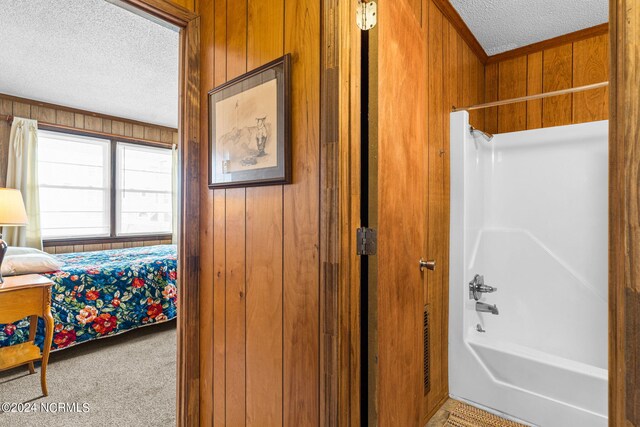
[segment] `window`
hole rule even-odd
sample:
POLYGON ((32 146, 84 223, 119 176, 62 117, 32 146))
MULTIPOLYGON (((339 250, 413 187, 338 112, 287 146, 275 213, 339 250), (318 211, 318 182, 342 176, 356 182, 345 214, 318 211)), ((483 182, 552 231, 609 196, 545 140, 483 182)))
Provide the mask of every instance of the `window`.
POLYGON ((110 236, 110 144, 109 140, 44 131, 38 131, 38 170, 40 186, 40 202, 42 235, 44 239, 91 236, 100 237, 110 236))
POLYGON ((166 149, 117 142, 117 235, 172 233, 172 152, 166 149))
POLYGON ((134 236, 167 235, 172 233, 172 149, 86 136, 39 130, 38 155, 42 235, 44 240, 63 239, 125 238, 134 236))

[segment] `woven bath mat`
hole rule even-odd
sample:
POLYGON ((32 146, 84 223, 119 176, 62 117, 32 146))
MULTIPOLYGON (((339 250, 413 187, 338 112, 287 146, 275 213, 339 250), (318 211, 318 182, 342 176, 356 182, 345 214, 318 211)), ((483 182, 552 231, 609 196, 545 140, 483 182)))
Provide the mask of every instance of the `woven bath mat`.
POLYGON ((504 419, 472 406, 462 403, 457 403, 450 413, 450 415, 444 427, 526 427, 525 425, 504 419))

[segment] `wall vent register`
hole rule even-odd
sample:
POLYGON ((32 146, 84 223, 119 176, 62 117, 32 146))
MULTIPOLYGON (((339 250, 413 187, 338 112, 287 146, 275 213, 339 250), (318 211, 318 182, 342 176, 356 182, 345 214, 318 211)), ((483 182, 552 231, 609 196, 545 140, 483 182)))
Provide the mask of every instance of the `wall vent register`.
POLYGON ((423 328, 424 362, 423 371, 424 391, 424 395, 428 394, 430 390, 430 352, 429 329, 429 319, 427 307, 425 305, 423 313, 423 328))

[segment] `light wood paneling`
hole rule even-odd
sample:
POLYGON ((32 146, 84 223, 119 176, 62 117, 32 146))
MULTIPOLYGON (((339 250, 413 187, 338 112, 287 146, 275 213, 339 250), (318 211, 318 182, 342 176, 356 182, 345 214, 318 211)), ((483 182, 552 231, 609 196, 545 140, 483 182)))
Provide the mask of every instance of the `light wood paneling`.
MULTIPOLYGON (((575 42, 557 46, 515 57, 507 56, 505 60, 497 62, 490 61, 486 66, 486 86, 485 95, 486 101, 494 100, 495 87, 499 86, 502 91, 497 99, 507 99, 517 96, 530 95, 562 89, 581 86, 608 80, 608 35, 600 32, 593 36, 579 39, 575 42)), ((566 125, 598 120, 606 120, 608 116, 608 90, 604 88, 578 93, 498 107, 498 132, 515 131, 545 127, 566 125)), ((492 109, 488 109, 485 124, 487 132, 495 131, 492 109)))
MULTIPOLYGON (((429 1, 427 34, 429 71, 428 76, 428 143, 427 154, 428 164, 425 171, 428 183, 428 195, 426 224, 427 236, 427 251, 420 255, 440 262, 444 261, 446 246, 443 239, 443 225, 448 219, 444 218, 446 201, 444 195, 444 165, 445 141, 444 116, 449 114, 444 107, 445 103, 444 92, 445 75, 444 64, 444 38, 447 34, 442 14, 433 2, 429 1)), ((442 336, 445 320, 442 308, 444 292, 442 268, 437 270, 424 272, 424 300, 423 305, 427 305, 430 318, 430 343, 433 357, 430 357, 431 391, 425 395, 422 408, 429 409, 437 405, 441 394, 447 389, 446 384, 447 380, 442 371, 442 361, 438 356, 443 345, 442 336)), ((469 84, 471 93, 476 94, 478 89, 478 70, 475 57, 470 50, 469 84)), ((415 271, 415 254, 411 259, 411 266, 415 271)), ((421 314, 424 307, 420 307, 419 314, 421 314)))
MULTIPOLYGON (((226 369, 226 424, 239 427, 246 425, 246 405, 247 399, 246 376, 246 272, 248 267, 246 263, 246 189, 236 189, 226 190, 226 240, 225 244, 226 274, 226 369)), ((227 79, 233 79, 247 71, 247 0, 227 2, 227 79)))
POLYGON ((58 110, 56 116, 56 124, 67 126, 74 126, 74 115, 72 112, 66 111, 58 110))
MULTIPOLYGON (((608 81, 609 77, 609 56, 608 37, 604 35, 573 43, 573 87, 608 81)), ((601 120, 606 120, 608 116, 608 88, 602 88, 573 94, 573 123, 578 123, 601 120)))
MULTIPOLYGON (((485 68, 483 64, 478 57, 474 56, 474 61, 477 72, 476 71, 477 87, 474 96, 477 102, 484 102, 486 87, 485 68)), ((487 112, 483 110, 479 110, 476 119, 478 121, 474 122, 477 126, 481 126, 484 124, 486 113, 487 112)), ((445 75, 445 80, 449 79, 449 77, 445 75)))
MULTIPOLYGON (((549 92, 572 87, 573 74, 572 65, 572 45, 568 44, 543 51, 543 92, 549 92)), ((571 123, 572 103, 572 94, 553 97, 543 99, 543 127, 559 126, 571 123)))
POLYGON ((85 129, 85 119, 84 121, 85 116, 83 114, 75 113, 74 116, 74 127, 80 129, 85 129))
MULTIPOLYGON (((424 301, 424 278, 417 267, 416 261, 427 252, 427 229, 428 157, 427 136, 429 95, 436 97, 442 102, 442 84, 428 77, 430 72, 442 68, 442 53, 433 52, 439 59, 436 64, 430 64, 427 28, 438 24, 436 14, 423 28, 414 20, 414 12, 405 1, 379 2, 379 15, 386 18, 378 23, 377 76, 377 103, 371 107, 377 112, 377 122, 373 123, 378 140, 377 161, 377 187, 378 251, 375 261, 377 265, 377 365, 370 362, 370 369, 377 369, 377 426, 420 426, 423 405, 422 368, 423 364, 421 330, 424 301)), ((437 37, 442 49, 442 19, 440 15, 439 28, 432 30, 432 39, 437 37)), ((372 419, 362 425, 375 425, 372 419)))
POLYGON ((247 426, 282 425, 283 389, 283 221, 282 187, 276 186, 263 189, 247 188, 246 225, 247 265, 252 267, 247 269, 246 286, 246 360, 247 426))
MULTIPOLYGON (((292 54, 293 184, 285 187, 252 188, 247 190, 203 190, 200 195, 208 201, 203 221, 213 221, 212 238, 207 230, 200 246, 211 246, 213 251, 202 251, 208 259, 213 256, 211 272, 204 265, 201 272, 213 276, 213 310, 201 311, 201 322, 213 322, 213 338, 207 333, 201 333, 201 343, 213 345, 212 375, 211 386, 201 382, 201 421, 215 425, 255 425, 266 420, 268 425, 320 425, 320 403, 324 397, 320 389, 321 351, 322 310, 320 271, 319 227, 321 206, 320 191, 320 54, 313 46, 320 46, 320 6, 300 0, 269 0, 262 4, 254 0, 235 2, 212 0, 212 5, 200 5, 210 16, 202 19, 203 57, 210 55, 201 69, 205 92, 286 52, 292 54), (280 380, 282 395, 264 393, 264 384, 280 380), (282 261, 282 270, 277 269, 279 256, 282 261), (237 269, 244 267, 242 280, 237 269), (282 344, 279 356, 277 342, 282 344)), ((447 271, 448 209, 448 113, 454 104, 482 102, 485 89, 485 68, 464 40, 444 16, 437 3, 426 2, 420 6, 421 23, 413 6, 409 14, 419 26, 424 42, 424 55, 432 55, 435 63, 431 77, 425 75, 422 83, 438 96, 428 105, 425 91, 425 112, 422 132, 427 141, 421 163, 433 162, 438 175, 424 182, 435 189, 430 196, 434 221, 431 239, 425 234, 421 244, 438 254, 442 269, 434 273, 436 288, 427 299, 439 321, 431 339, 442 343, 434 352, 433 367, 438 378, 429 406, 437 405, 448 392, 446 377, 446 316, 448 275, 447 271), (428 51, 428 39, 434 42, 428 51)), ((484 113, 473 116, 478 127, 484 122, 484 113)), ((208 136, 208 129, 203 122, 202 137, 208 136)), ((357 324, 357 312, 348 321, 357 324)), ((201 174, 206 177, 205 165, 202 161, 201 174)), ((427 214, 421 220, 426 230, 427 214)), ((210 280, 203 278, 201 290, 210 280)), ((422 367, 421 352, 416 362, 422 367)))
POLYGON ((540 42, 528 45, 488 57, 486 63, 486 65, 500 62, 517 57, 539 52, 556 47, 581 41, 583 40, 608 34, 609 26, 608 22, 598 25, 566 34, 550 39, 544 40, 540 42))
POLYGON ((55 123, 56 117, 56 110, 52 108, 44 106, 39 106, 37 105, 32 107, 32 118, 36 120, 41 121, 52 123, 55 123))
POLYGON ((193 12, 194 11, 196 10, 196 0, 168 0, 171 2, 177 5, 185 8, 193 12))
POLYGON ((105 250, 129 248, 159 245, 168 245, 172 244, 171 240, 158 240, 148 241, 140 240, 142 241, 137 241, 114 243, 101 243, 72 245, 62 244, 57 245, 53 244, 49 244, 44 247, 44 251, 51 254, 59 254, 75 252, 84 252, 105 250))
MULTIPOLYGON (((145 126, 144 131, 143 138, 149 140, 158 141, 162 141, 162 132, 157 128, 149 126, 145 126)), ((105 124, 103 123, 103 125, 107 125, 105 124)))
MULTIPOLYGON (((424 2, 422 26, 411 20, 416 11, 404 2, 394 2, 379 13, 389 21, 378 26, 378 40, 373 44, 378 60, 374 78, 377 83, 377 100, 369 117, 377 116, 377 191, 378 242, 377 271, 378 328, 377 333, 379 369, 377 380, 377 413, 370 411, 380 425, 419 425, 433 413, 448 394, 447 365, 448 310, 449 116, 452 106, 483 102, 485 95, 485 69, 482 63, 440 6, 442 1, 424 2), (422 320, 425 303, 429 314, 430 351, 429 355, 430 389, 425 395, 422 382, 423 364, 422 320), (420 257, 437 260, 437 270, 420 273, 417 262, 420 257), (410 237, 392 227, 401 226, 412 231, 410 237), (422 291, 415 295, 415 280, 423 285, 422 291), (398 105, 409 96, 413 100, 410 106, 398 105), (423 138, 427 139, 424 145, 413 143, 423 138), (413 195, 409 198, 401 196, 405 191, 413 195), (422 304, 415 304, 417 294, 422 304), (399 41, 405 37, 412 42, 399 41)), ((476 127, 484 127, 485 112, 476 112, 469 118, 476 127)))
POLYGON ((292 152, 293 165, 292 170, 293 184, 284 187, 284 394, 284 425, 289 427, 319 425, 319 260, 319 169, 320 69, 320 2, 310 2, 303 0, 285 0, 284 51, 294 53, 291 81, 292 85, 292 131, 294 142, 292 152))
MULTIPOLYGON (((103 130, 103 121, 101 118, 93 116, 85 116, 85 129, 91 131, 102 132, 103 130)), ((40 120, 47 122, 51 122, 51 120, 45 119, 44 118, 40 120)), ((141 138, 144 138, 144 135, 142 135, 141 138)))
POLYGON ((248 0, 247 59, 248 70, 252 70, 273 60, 283 55, 284 32, 282 30, 284 23, 284 0, 248 0))
POLYGON ((226 190, 226 267, 226 349, 227 353, 226 362, 226 421, 228 425, 239 426, 246 425, 246 333, 246 246, 245 236, 246 228, 245 216, 246 206, 245 188, 226 190))
MULTIPOLYGON (((465 50, 467 57, 468 65, 466 77, 468 81, 468 88, 471 99, 475 99, 477 97, 478 89, 478 72, 477 59, 470 48, 466 48, 465 50)), ((479 123, 479 118, 482 112, 480 110, 476 110, 469 113, 469 120, 471 124, 476 125, 479 123)), ((436 79, 441 82, 445 80, 440 69, 440 72, 435 73, 436 79)), ((430 73, 430 78, 433 78, 433 73, 430 73)))
MULTIPOLYGON (((499 75, 497 62, 486 66, 485 69, 486 82, 485 91, 485 102, 498 101, 498 84, 499 82, 498 77, 499 75)), ((485 125, 484 130, 493 134, 498 132, 498 107, 493 107, 485 110, 485 125)))
POLYGON ((135 124, 133 126, 133 137, 136 138, 144 138, 144 126, 135 124))
MULTIPOLYGON (((246 225, 247 229, 246 244, 247 260, 246 295, 246 396, 246 426, 282 425, 283 421, 283 230, 283 186, 262 188, 248 188, 246 194, 246 225)), ((284 0, 249 0, 247 8, 248 17, 247 30, 247 69, 251 70, 267 63, 283 55, 283 34, 284 0)))
MULTIPOLYGON (((527 91, 527 81, 521 77, 527 75, 527 56, 509 60, 499 63, 498 101, 518 97, 525 96, 527 91)), ((517 103, 498 107, 498 132, 502 133, 511 132, 526 127, 526 103, 517 103)))
MULTIPOLYGON (((226 190, 214 190, 213 195, 213 258, 212 262, 214 277, 214 299, 213 328, 214 353, 213 360, 213 395, 206 394, 201 396, 201 404, 205 407, 212 407, 213 415, 213 426, 226 426, 226 413, 227 409, 226 388, 227 375, 226 368, 227 351, 226 344, 227 319, 226 314, 227 273, 226 268, 226 190)), ((205 68, 200 71, 205 82, 202 88, 203 96, 210 90, 226 81, 227 71, 226 41, 227 35, 227 0, 213 0, 213 24, 208 19, 202 27, 203 46, 213 50, 213 72, 205 68)), ((207 120, 202 123, 202 138, 208 141, 209 135, 209 110, 207 107, 207 120)), ((207 317, 208 313, 201 313, 201 322, 211 322, 211 318, 207 317)), ((205 170, 201 171, 201 177, 208 177, 208 160, 205 170)), ((211 242, 201 240, 201 250, 211 242)))
MULTIPOLYGON (((225 190, 218 190, 213 193, 214 197, 213 204, 213 258, 212 263, 214 276, 213 283, 213 319, 205 317, 210 314, 206 312, 201 313, 202 319, 213 323, 213 363, 212 394, 207 393, 201 396, 201 408, 210 407, 213 413, 213 426, 224 426, 226 414, 226 392, 225 388, 226 380, 226 291, 226 199, 225 190), (213 398, 213 403, 209 400, 213 398)), ((203 245, 210 244, 204 240, 203 245)))
POLYGON ((227 3, 227 33, 226 46, 227 79, 230 80, 246 72, 247 70, 247 34, 248 30, 247 25, 247 0, 235 0, 227 3))
MULTIPOLYGON (((14 101, 14 105, 13 108, 14 112, 14 116, 18 116, 26 118, 30 118, 31 116, 31 105, 23 101, 14 101)), ((10 99, 12 98, 8 98, 6 99, 10 99)))
MULTIPOLYGON (((203 87, 203 91, 208 91, 224 83, 227 79, 227 0, 214 0, 214 24, 213 28, 203 27, 203 37, 206 45, 213 46, 214 52, 214 85, 210 87, 203 87)), ((208 127, 206 130, 208 136, 208 127)))
POLYGON ((434 4, 438 7, 443 14, 445 19, 450 23, 456 33, 460 36, 462 41, 467 45, 468 45, 475 55, 484 66, 488 58, 486 53, 466 24, 460 16, 449 0, 434 0, 434 4))
MULTIPOLYGON (((527 80, 526 85, 527 95, 531 95, 543 93, 543 79, 542 66, 543 52, 538 52, 527 55, 527 80)), ((529 129, 542 128, 542 122, 543 100, 538 100, 534 100, 526 102, 526 128, 529 129)))
POLYGON ((473 97, 471 90, 470 80, 471 58, 472 53, 468 45, 461 40, 461 60, 460 67, 463 71, 462 80, 462 101, 463 105, 469 105, 474 104, 473 97))
MULTIPOLYGON (((226 190, 202 190, 201 198, 212 201, 201 208, 201 216, 204 230, 211 229, 212 237, 201 239, 201 251, 211 262, 209 267, 203 265, 201 288, 208 285, 209 277, 213 279, 213 309, 201 311, 201 321, 213 323, 212 337, 207 333, 201 334, 201 343, 213 346, 213 361, 200 364, 207 369, 202 374, 214 377, 201 383, 201 422, 205 425, 291 425, 319 425, 319 216, 320 202, 319 198, 320 16, 320 6, 299 0, 244 0, 229 2, 222 0, 203 0, 198 10, 208 15, 202 19, 203 57, 201 72, 203 82, 202 101, 206 100, 208 90, 287 53, 292 53, 292 105, 293 181, 292 185, 226 190)), ((208 159, 201 162, 201 175, 207 177, 208 159)), ((208 121, 203 123, 201 138, 208 138, 208 121)))

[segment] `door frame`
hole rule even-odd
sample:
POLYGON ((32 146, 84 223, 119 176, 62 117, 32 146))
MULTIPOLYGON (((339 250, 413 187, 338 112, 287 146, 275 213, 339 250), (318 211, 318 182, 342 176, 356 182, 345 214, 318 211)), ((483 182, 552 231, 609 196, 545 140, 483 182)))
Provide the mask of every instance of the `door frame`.
POLYGON ((361 275, 360 260, 356 253, 355 230, 361 226, 361 40, 361 31, 355 24, 355 11, 358 5, 358 0, 337 1, 337 9, 333 14, 337 19, 334 48, 337 60, 338 134, 339 142, 337 158, 338 188, 337 214, 339 227, 337 243, 338 261, 339 265, 337 291, 337 367, 335 371, 337 392, 336 397, 337 425, 343 427, 356 427, 361 425, 361 397, 360 304, 360 285, 361 275))
POLYGON ((178 275, 180 294, 178 301, 177 344, 176 418, 178 427, 195 426, 199 424, 199 252, 199 228, 200 148, 203 141, 200 141, 200 19, 197 14, 166 0, 120 0, 124 3, 180 28, 179 55, 179 142, 178 147, 180 184, 179 188, 178 233, 178 275))
POLYGON ((610 215, 609 220, 609 426, 640 426, 640 275, 638 269, 640 250, 640 189, 638 183, 640 163, 640 76, 638 58, 640 51, 640 6, 636 0, 610 0, 610 75, 609 202, 610 215))

